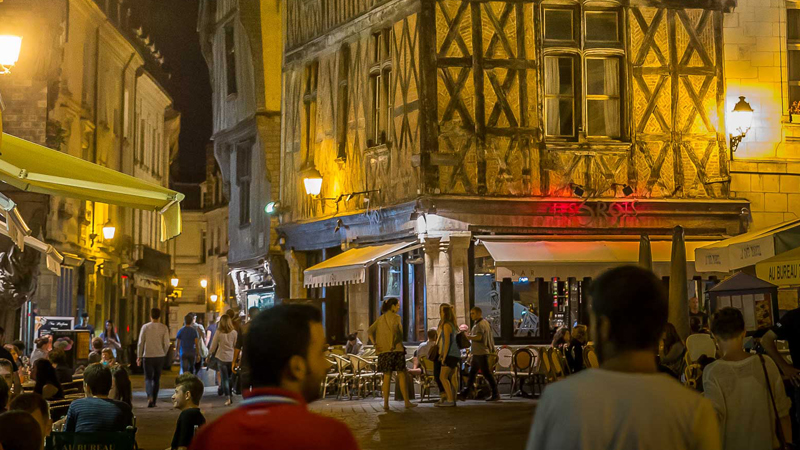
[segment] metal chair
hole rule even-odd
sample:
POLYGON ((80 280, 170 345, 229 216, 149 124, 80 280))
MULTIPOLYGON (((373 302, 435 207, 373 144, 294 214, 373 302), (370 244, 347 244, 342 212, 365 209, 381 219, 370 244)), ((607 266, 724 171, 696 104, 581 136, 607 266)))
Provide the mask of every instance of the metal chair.
POLYGON ((566 377, 564 366, 566 365, 566 361, 560 351, 551 347, 548 347, 543 349, 542 353, 547 356, 544 357, 549 360, 551 364, 550 381, 557 381, 566 377))
POLYGON ((375 370, 375 365, 360 356, 350 354, 349 358, 353 379, 352 385, 349 394, 352 399, 352 389, 355 388, 357 394, 362 397, 366 397, 366 388, 371 386, 371 392, 375 392, 376 379, 379 375, 375 370), (360 395, 363 389, 365 395, 360 395))
POLYGON ((430 360, 427 357, 423 356, 419 358, 419 362, 422 372, 418 382, 420 385, 420 400, 424 402, 426 394, 429 400, 431 399, 430 391, 432 386, 438 386, 434 376, 434 362, 430 360))
POLYGON ((350 385, 353 379, 353 373, 348 370, 350 367, 350 361, 342 356, 332 353, 330 355, 336 363, 338 378, 338 386, 337 399, 340 399, 345 393, 347 391, 349 396, 349 391, 350 385))
POLYGON ((522 348, 515 351, 512 358, 512 372, 513 370, 512 385, 510 395, 510 399, 515 395, 520 395, 525 396, 523 388, 525 381, 534 377, 534 369, 536 360, 536 356, 532 350, 527 348, 522 348), (519 391, 514 390, 519 382, 519 391))
POLYGON ((596 351, 592 345, 588 345, 584 347, 583 355, 584 361, 584 366, 588 368, 599 368, 599 360, 597 356, 596 351))
POLYGON ((340 375, 338 370, 337 363, 333 358, 328 359, 326 358, 331 365, 327 374, 325 378, 322 382, 322 386, 321 387, 323 400, 327 395, 327 391, 329 387, 334 388, 338 387, 337 385, 340 379, 340 375))

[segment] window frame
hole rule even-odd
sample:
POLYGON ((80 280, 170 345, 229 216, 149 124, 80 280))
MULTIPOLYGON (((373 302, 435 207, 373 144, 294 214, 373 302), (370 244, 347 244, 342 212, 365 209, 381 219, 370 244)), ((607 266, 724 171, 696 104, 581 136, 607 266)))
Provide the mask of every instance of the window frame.
POLYGON ((239 227, 246 227, 250 225, 252 220, 251 206, 252 158, 252 153, 253 140, 240 141, 236 145, 236 177, 238 189, 239 211, 239 227), (241 163, 247 161, 246 167, 241 163))
POLYGON ((349 113, 350 101, 349 82, 350 66, 351 62, 349 45, 345 44, 340 48, 338 75, 337 122, 337 159, 346 160, 347 142, 347 136, 349 124, 349 113))
POLYGON ((301 146, 306 158, 306 164, 313 161, 314 149, 314 144, 316 137, 316 123, 318 92, 319 68, 319 62, 315 59, 304 68, 304 87, 302 99, 302 113, 303 115, 301 125, 301 146))
POLYGON ((622 7, 586 7, 581 4, 542 3, 540 11, 541 18, 542 62, 546 61, 548 57, 563 57, 568 56, 573 58, 573 131, 571 135, 548 135, 548 114, 547 99, 564 97, 561 95, 546 95, 547 81, 546 64, 542 64, 541 78, 543 97, 545 101, 543 109, 544 128, 543 132, 545 139, 554 142, 628 142, 630 138, 630 130, 627 124, 629 103, 626 96, 629 87, 626 60, 627 46, 624 32, 626 25, 622 7), (619 80, 618 96, 610 96, 619 99, 619 136, 597 135, 589 135, 588 108, 589 100, 597 100, 600 96, 588 94, 588 76, 587 61, 591 59, 607 59, 618 58, 619 80), (587 15, 612 12, 617 16, 617 41, 591 41, 587 39, 587 15), (573 11, 573 40, 548 39, 546 35, 546 19, 548 11, 573 11))
POLYGON ((236 34, 233 19, 223 26, 225 59, 226 87, 226 93, 228 97, 232 97, 238 95, 238 87, 236 65, 236 34))
POLYGON ((391 81, 392 73, 392 40, 393 32, 392 28, 384 28, 371 33, 370 48, 372 56, 372 64, 369 69, 370 109, 370 120, 367 136, 368 146, 386 145, 390 142, 392 91, 391 81))
MULTIPOLYGON (((798 78, 793 80, 791 76, 792 74, 792 66, 790 62, 793 53, 800 64, 800 32, 796 39, 790 39, 789 35, 790 25, 790 11, 795 11, 798 16, 796 21, 800 22, 800 2, 794 2, 786 1, 786 44, 787 48, 786 63, 787 97, 787 102, 788 112, 791 108, 793 103, 800 101, 800 74, 797 74, 798 78), (796 96, 792 95, 793 87, 797 92, 796 96)), ((800 31, 800 23, 798 23, 798 28, 800 31)))

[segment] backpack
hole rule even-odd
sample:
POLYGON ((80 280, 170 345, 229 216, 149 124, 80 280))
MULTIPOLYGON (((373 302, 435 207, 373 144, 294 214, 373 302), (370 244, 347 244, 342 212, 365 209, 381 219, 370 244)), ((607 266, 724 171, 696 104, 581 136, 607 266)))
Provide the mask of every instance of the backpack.
POLYGON ((456 342, 460 350, 466 349, 470 348, 471 344, 471 343, 467 336, 465 332, 461 331, 456 336, 456 342))

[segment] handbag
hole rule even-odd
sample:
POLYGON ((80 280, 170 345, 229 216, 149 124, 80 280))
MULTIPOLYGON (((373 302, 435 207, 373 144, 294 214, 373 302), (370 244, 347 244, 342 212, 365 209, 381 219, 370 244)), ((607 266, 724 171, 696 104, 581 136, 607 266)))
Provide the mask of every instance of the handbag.
POLYGON ((763 356, 762 354, 758 354, 765 377, 766 384, 774 414, 776 419, 775 430, 780 445, 779 449, 791 449, 795 448, 794 445, 787 443, 781 425, 775 401, 763 356))

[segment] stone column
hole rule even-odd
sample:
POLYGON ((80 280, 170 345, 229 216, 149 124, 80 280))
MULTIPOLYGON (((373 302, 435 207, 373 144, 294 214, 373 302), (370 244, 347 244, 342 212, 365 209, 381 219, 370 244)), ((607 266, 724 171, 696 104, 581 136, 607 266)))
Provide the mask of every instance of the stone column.
POLYGON ((424 244, 425 255, 427 314, 427 328, 437 327, 440 319, 439 312, 440 305, 444 303, 453 304, 452 297, 453 297, 452 280, 450 269, 449 254, 447 251, 447 243, 443 242, 440 237, 425 237, 424 244))
POLYGON ((469 325, 469 292, 470 280, 469 275, 470 271, 468 266, 469 262, 468 251, 471 240, 471 232, 450 234, 449 239, 450 265, 450 270, 453 281, 453 299, 455 310, 457 324, 465 324, 469 325))
POLYGON ((296 252, 292 250, 287 250, 285 253, 285 257, 289 268, 290 298, 305 298, 307 295, 307 291, 304 286, 303 281, 303 272, 306 267, 306 254, 301 252, 296 252))

